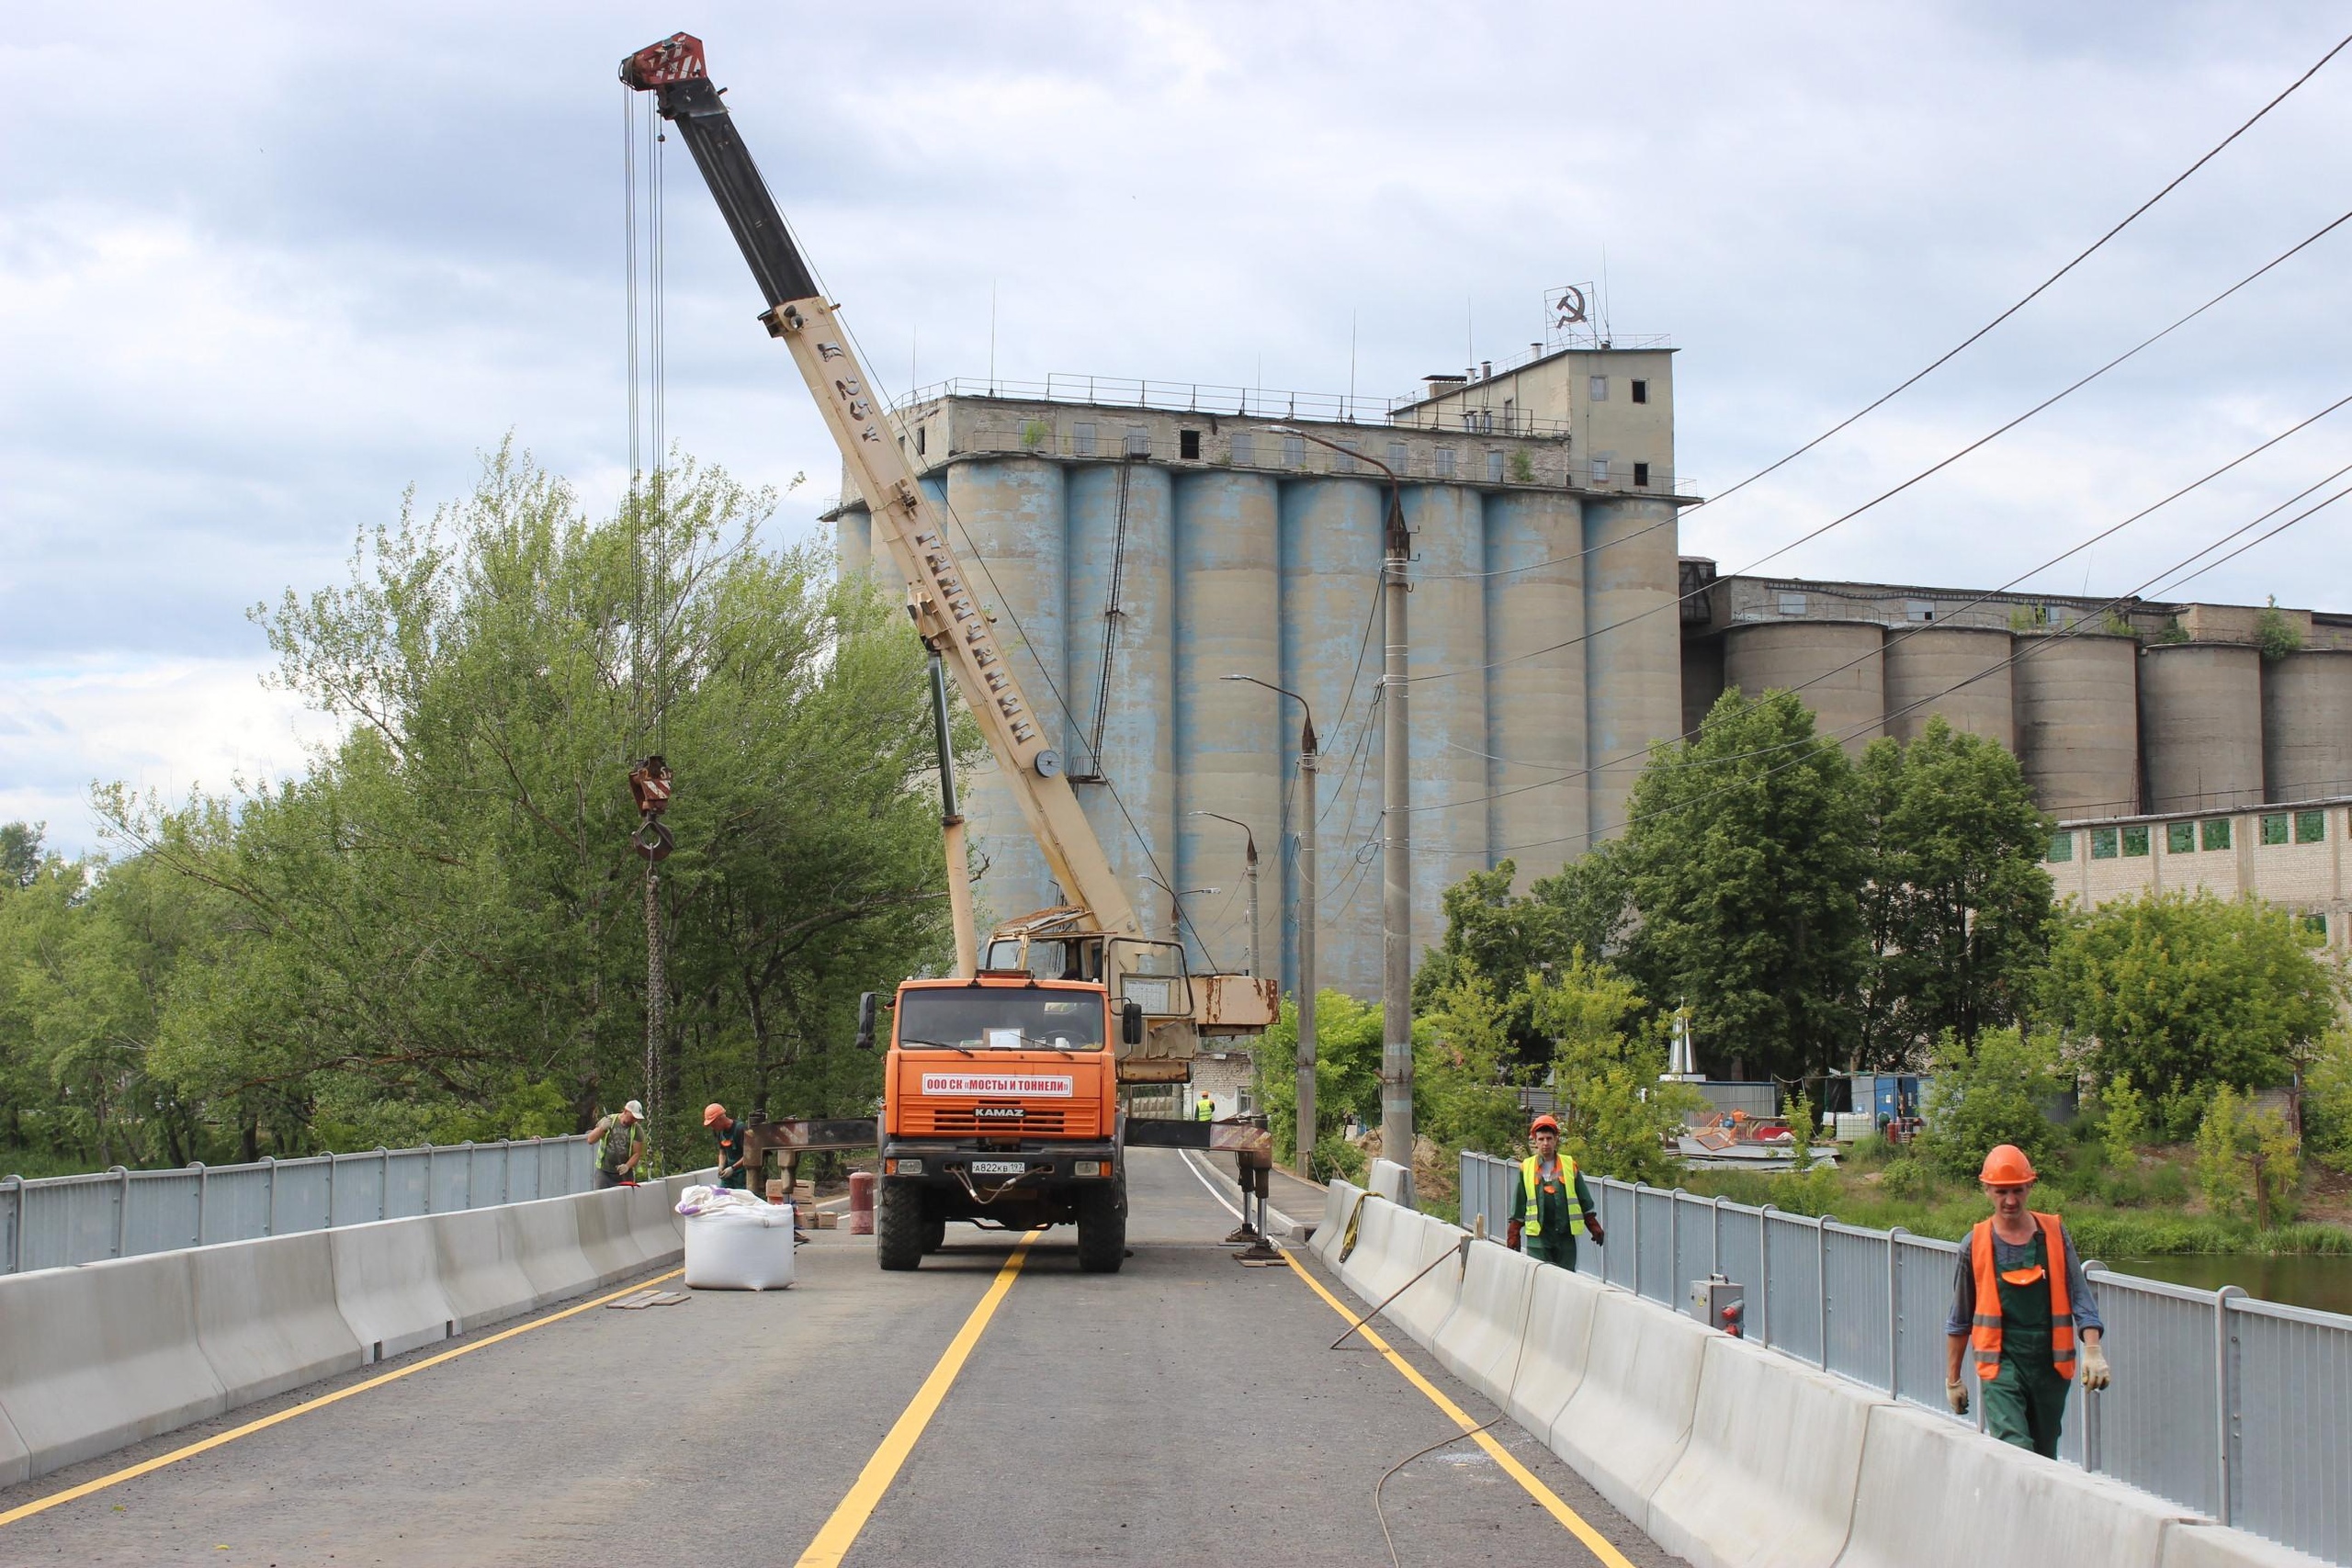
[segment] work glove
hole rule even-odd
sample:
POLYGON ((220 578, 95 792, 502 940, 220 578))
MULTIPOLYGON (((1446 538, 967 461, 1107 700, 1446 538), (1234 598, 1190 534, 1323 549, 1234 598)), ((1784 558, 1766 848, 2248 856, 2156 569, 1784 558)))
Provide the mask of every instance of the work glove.
POLYGON ((1516 1251, 1521 1250, 1522 1238, 1522 1223, 1517 1220, 1513 1220, 1507 1223, 1507 1245, 1510 1249, 1516 1251))
POLYGON ((1964 1383, 1957 1379, 1947 1382, 1946 1389, 1948 1404, 1955 1416, 1964 1416, 1968 1414, 1970 1406, 1969 1395, 1964 1383))
POLYGON ((2099 1344, 2085 1344, 2080 1349, 2079 1358, 2082 1386, 2086 1390, 2104 1390, 2110 1384, 2110 1364, 2099 1344))
POLYGON ((1596 1245, 1605 1247, 1605 1237, 1602 1227, 1597 1223, 1588 1220, 1587 1228, 1596 1245))

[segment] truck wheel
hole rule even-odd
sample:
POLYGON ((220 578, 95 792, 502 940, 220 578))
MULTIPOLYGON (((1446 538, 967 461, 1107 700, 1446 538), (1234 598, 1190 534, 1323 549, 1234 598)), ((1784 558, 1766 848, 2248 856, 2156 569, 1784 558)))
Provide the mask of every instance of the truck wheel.
POLYGON ((905 1271, 916 1269, 925 1250, 921 1191, 905 1182, 884 1179, 876 1185, 875 1223, 876 1259, 880 1268, 887 1271, 905 1271))
POLYGON ((1094 1273, 1117 1273, 1124 1261, 1127 1209, 1125 1180, 1123 1173, 1114 1183, 1087 1186, 1078 1193, 1075 1204, 1078 1234, 1077 1253, 1080 1271, 1094 1273))
POLYGON ((946 1220, 944 1216, 933 1215, 923 1221, 922 1227, 922 1250, 927 1256, 939 1251, 944 1245, 946 1220))

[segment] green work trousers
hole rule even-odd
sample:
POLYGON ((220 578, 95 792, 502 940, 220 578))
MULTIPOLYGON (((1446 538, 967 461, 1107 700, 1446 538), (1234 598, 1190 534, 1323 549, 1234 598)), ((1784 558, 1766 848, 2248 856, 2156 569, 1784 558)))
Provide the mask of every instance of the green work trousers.
POLYGON ((2004 1350, 1996 1379, 1981 1386, 1981 1397, 1988 1431, 1996 1438, 2053 1459, 2057 1457, 2062 1421, 2071 1382, 2059 1374, 2048 1352, 2027 1352, 2019 1359, 2004 1350))
POLYGON ((1572 1234, 1555 1236, 1548 1233, 1533 1236, 1522 1236, 1522 1248, 1526 1255, 1539 1262, 1551 1264, 1573 1271, 1577 1265, 1577 1243, 1572 1234))

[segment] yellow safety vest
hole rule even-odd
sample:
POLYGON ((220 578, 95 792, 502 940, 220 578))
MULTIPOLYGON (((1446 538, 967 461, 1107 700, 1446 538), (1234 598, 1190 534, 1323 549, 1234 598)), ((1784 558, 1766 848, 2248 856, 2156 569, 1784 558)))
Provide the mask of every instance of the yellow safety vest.
POLYGON ((1204 1097, 1199 1103, 1195 1111, 1196 1120, 1204 1122, 1213 1121, 1215 1114, 1214 1102, 1204 1097))
MULTIPOLYGON (((1524 1213, 1521 1223, 1523 1235, 1533 1236, 1541 1235, 1537 1156, 1529 1156, 1521 1162, 1524 1200, 1524 1213)), ((1570 1218, 1569 1229, 1572 1237, 1586 1234, 1585 1215, 1576 1191, 1577 1166, 1573 1156, 1564 1153, 1557 1157, 1570 1218)))

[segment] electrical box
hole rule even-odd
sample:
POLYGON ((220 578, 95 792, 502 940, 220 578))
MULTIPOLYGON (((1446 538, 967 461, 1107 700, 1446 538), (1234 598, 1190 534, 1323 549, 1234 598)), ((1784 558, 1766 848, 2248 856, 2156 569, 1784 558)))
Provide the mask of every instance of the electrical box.
POLYGON ((1691 1281, 1690 1301, 1691 1315, 1704 1325, 1744 1337, 1744 1287, 1717 1273, 1705 1280, 1691 1281))

